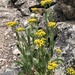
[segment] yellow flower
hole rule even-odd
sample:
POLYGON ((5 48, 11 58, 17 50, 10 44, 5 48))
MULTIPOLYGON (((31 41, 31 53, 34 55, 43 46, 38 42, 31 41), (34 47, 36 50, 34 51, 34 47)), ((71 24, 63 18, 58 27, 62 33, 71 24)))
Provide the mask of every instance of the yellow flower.
POLYGON ((10 21, 12 22, 7 22, 6 25, 12 27, 18 24, 18 22, 16 21, 10 21))
POLYGON ((41 1, 40 3, 43 7, 46 3, 46 1, 41 1))
POLYGON ((38 48, 42 46, 44 46, 45 42, 45 38, 41 38, 43 39, 38 39, 34 40, 34 42, 38 48))
POLYGON ((37 21, 35 18, 32 18, 28 19, 29 24, 30 23, 33 23, 37 21))
POLYGON ((21 31, 24 31, 26 29, 22 27, 20 27, 15 30, 19 32, 21 31))
POLYGON ((34 35, 40 37, 44 36, 46 33, 41 29, 37 31, 34 35))
POLYGON ((59 55, 61 52, 62 52, 60 48, 57 48, 56 51, 59 55))
POLYGON ((58 67, 58 64, 55 62, 51 62, 51 60, 48 64, 48 70, 53 70, 58 67))
POLYGON ((43 0, 39 3, 43 6, 47 4, 49 4, 53 1, 51 0, 43 0))
POLYGON ((31 8, 32 11, 37 11, 37 8, 31 8))
POLYGON ((48 26, 51 27, 55 27, 56 23, 57 22, 48 22, 48 26))
POLYGON ((75 75, 75 70, 71 67, 67 69, 67 73, 71 75, 75 75))

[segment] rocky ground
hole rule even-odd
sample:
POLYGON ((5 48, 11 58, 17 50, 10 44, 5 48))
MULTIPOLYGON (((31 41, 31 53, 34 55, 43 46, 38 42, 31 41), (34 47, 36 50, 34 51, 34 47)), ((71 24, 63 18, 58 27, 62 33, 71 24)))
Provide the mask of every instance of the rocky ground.
MULTIPOLYGON (((15 65, 14 67, 14 61, 17 59, 18 51, 15 45, 15 40, 16 42, 15 37, 15 33, 13 33, 11 28, 9 26, 9 28, 5 26, 6 22, 16 20, 20 21, 21 19, 24 23, 25 19, 25 17, 22 17, 22 13, 21 15, 20 11, 17 10, 17 8, 11 7, 9 7, 11 6, 7 7, 8 5, 6 4, 8 4, 7 0, 5 2, 1 0, 0 1, 0 75, 18 75, 18 70, 17 70, 15 65), (10 9, 12 8, 12 10, 10 9)), ((25 14, 30 15, 29 11, 27 7, 30 7, 28 6, 27 5, 27 4, 30 5, 36 4, 36 3, 30 0, 27 0, 29 1, 23 0, 25 1, 20 1, 22 2, 26 1, 26 4, 27 3, 25 6, 24 4, 26 11, 26 14, 24 8, 23 6, 22 9, 25 14)), ((20 23, 22 23, 21 21, 20 23)), ((19 4, 19 1, 18 2, 19 4)))
MULTIPOLYGON (((21 4, 19 3, 26 2, 20 7, 22 11, 22 12, 17 9, 17 7, 13 8, 15 7, 11 6, 11 3, 10 6, 7 7, 6 1, 8 4, 7 0, 4 2, 1 0, 0 1, 0 75, 18 75, 18 71, 19 72, 17 68, 14 64, 14 61, 17 60, 18 54, 19 53, 17 49, 15 43, 16 45, 15 33, 13 33, 11 28, 9 26, 9 28, 5 26, 6 22, 16 20, 21 24, 25 24, 23 25, 26 26, 26 19, 29 18, 32 13, 31 11, 30 13, 29 7, 31 7, 39 4, 39 0, 20 0, 19 2, 19 0, 15 3, 17 4, 21 4)), ((56 22, 57 20, 57 24, 59 32, 55 42, 56 42, 55 45, 56 47, 60 47, 62 50, 63 51, 62 56, 65 61, 65 63, 70 63, 70 61, 73 61, 72 67, 73 66, 75 69, 75 66, 74 67, 73 64, 74 64, 75 65, 75 60, 74 61, 75 54, 75 22, 74 20, 68 21, 68 19, 64 16, 60 10, 61 10, 61 8, 57 9, 53 6, 49 8, 51 8, 59 11, 61 12, 59 16, 58 14, 60 13, 53 12, 55 13, 54 16, 56 22)), ((40 16, 37 17, 43 20, 41 20, 43 22, 41 23, 40 21, 39 25, 40 27, 40 23, 42 25, 45 23, 43 21, 44 16, 39 14, 40 16)), ((55 75, 60 75, 62 74, 58 72, 60 71, 58 70, 55 75)), ((42 26, 42 27, 43 28, 45 26, 42 26)))
POLYGON ((12 28, 7 28, 5 25, 6 22, 15 18, 12 18, 12 16, 8 17, 8 15, 10 15, 14 14, 13 13, 10 9, 0 8, 0 24, 1 22, 0 27, 0 73, 4 71, 5 69, 6 71, 6 68, 11 66, 13 62, 14 59, 16 59, 12 57, 14 57, 13 52, 14 48, 13 48, 15 45, 15 40, 14 35, 11 29, 12 28), (9 13, 10 13, 11 14, 9 14, 9 13))

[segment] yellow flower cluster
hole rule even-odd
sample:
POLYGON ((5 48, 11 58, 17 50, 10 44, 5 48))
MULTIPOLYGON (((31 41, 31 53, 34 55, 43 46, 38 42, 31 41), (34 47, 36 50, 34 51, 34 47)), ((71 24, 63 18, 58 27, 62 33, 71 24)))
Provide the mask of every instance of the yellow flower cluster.
POLYGON ((34 40, 34 42, 38 48, 42 46, 44 46, 45 42, 46 39, 44 38, 40 39, 38 39, 34 40))
POLYGON ((29 24, 30 23, 33 23, 37 21, 35 18, 32 18, 28 19, 29 24))
POLYGON ((37 8, 35 7, 36 8, 31 8, 31 10, 35 12, 36 10, 37 12, 37 8))
POLYGON ((51 62, 51 60, 48 64, 48 70, 53 70, 58 67, 58 64, 55 62, 51 62))
POLYGON ((44 31, 42 29, 38 30, 35 34, 35 36, 41 37, 45 35, 46 34, 45 31, 44 31))
POLYGON ((24 29, 26 28, 20 27, 15 30, 18 32, 26 30, 24 29))
POLYGON ((71 75, 75 75, 75 70, 71 67, 67 69, 67 73, 71 75))
POLYGON ((55 27, 56 23, 57 22, 48 22, 48 26, 51 27, 55 27))
POLYGON ((52 3, 52 0, 42 0, 40 3, 43 7, 44 5, 52 3))
POLYGON ((59 55, 61 52, 62 52, 60 48, 57 48, 56 51, 59 55))
POLYGON ((7 22, 6 25, 12 27, 18 24, 18 22, 16 21, 10 21, 12 22, 7 22))

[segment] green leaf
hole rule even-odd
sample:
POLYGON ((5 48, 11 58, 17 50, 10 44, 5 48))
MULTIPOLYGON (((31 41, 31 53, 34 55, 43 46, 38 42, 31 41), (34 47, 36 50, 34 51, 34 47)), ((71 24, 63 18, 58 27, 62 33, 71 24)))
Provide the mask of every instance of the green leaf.
POLYGON ((19 43, 17 43, 17 47, 20 52, 22 53, 22 48, 19 43))
POLYGON ((40 75, 39 72, 34 72, 35 75, 40 75))
POLYGON ((27 41, 24 35, 22 35, 21 38, 22 38, 22 42, 23 42, 25 46, 28 46, 27 41))
POLYGON ((28 56, 32 55, 31 54, 31 53, 27 51, 25 54, 28 56))
POLYGON ((60 61, 64 63, 64 60, 60 59, 57 60, 60 61))
POLYGON ((54 61, 63 62, 64 64, 64 60, 62 59, 58 59, 58 58, 52 61, 54 61))
POLYGON ((18 32, 15 32, 17 37, 18 42, 20 39, 18 32))
POLYGON ((23 63, 19 61, 15 61, 14 63, 19 66, 22 67, 23 65, 23 63))
POLYGON ((28 29, 28 33, 27 37, 28 41, 28 46, 30 46, 30 29, 28 29))
POLYGON ((19 74, 17 75, 24 75, 24 73, 23 72, 19 72, 19 74))
POLYGON ((47 63, 50 59, 50 53, 48 51, 45 55, 45 59, 47 63))
POLYGON ((33 57, 37 57, 38 51, 37 49, 34 49, 32 53, 33 57))
POLYGON ((33 58, 33 62, 34 64, 38 64, 39 62, 39 60, 35 58, 33 58))
POLYGON ((53 49, 51 49, 51 59, 53 56, 53 49))

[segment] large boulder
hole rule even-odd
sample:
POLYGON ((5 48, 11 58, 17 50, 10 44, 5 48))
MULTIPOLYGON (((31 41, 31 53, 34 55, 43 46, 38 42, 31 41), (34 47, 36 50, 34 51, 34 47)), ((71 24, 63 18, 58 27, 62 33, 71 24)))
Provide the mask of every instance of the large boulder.
POLYGON ((55 42, 55 46, 58 47, 60 47, 62 51, 62 56, 64 59, 64 63, 65 67, 70 66, 70 65, 75 68, 74 63, 75 65, 75 22, 73 21, 66 21, 64 22, 58 22, 57 25, 58 30, 57 37, 55 42), (72 62, 73 62, 73 63, 72 64, 72 62))
POLYGON ((69 19, 75 19, 75 0, 56 0, 63 12, 65 16, 69 19))

